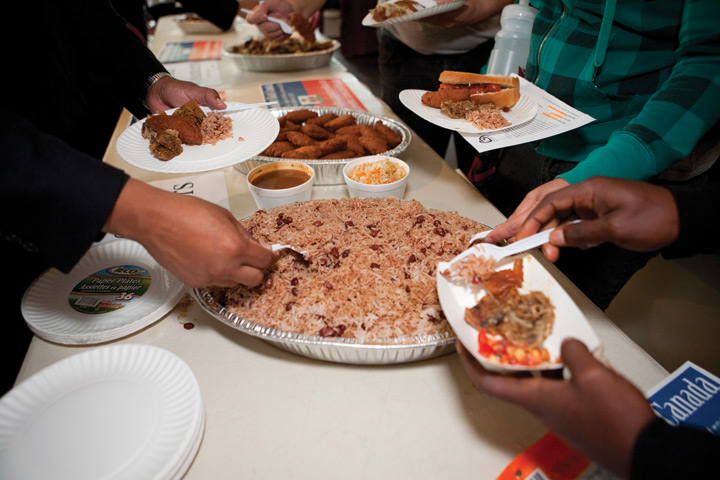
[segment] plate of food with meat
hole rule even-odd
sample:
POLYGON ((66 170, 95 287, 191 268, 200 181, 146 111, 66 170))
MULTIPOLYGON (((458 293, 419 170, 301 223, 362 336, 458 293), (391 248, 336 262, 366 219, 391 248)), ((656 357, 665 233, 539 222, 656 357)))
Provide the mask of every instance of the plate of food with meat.
POLYGON ((370 27, 382 27, 403 22, 413 21, 455 10, 463 6, 468 0, 459 0, 440 3, 434 0, 390 0, 392 1, 383 2, 372 8, 362 20, 362 25, 370 27))
POLYGON ((553 370, 564 368, 559 355, 563 339, 572 337, 583 341, 590 351, 599 351, 600 342, 585 317, 567 293, 532 253, 520 254, 497 261, 490 255, 484 253, 481 246, 472 246, 450 261, 437 264, 437 288, 442 309, 458 338, 472 355, 488 370, 500 372, 553 370))
POLYGON ((440 84, 437 91, 428 91, 416 89, 403 90, 399 95, 401 102, 409 109, 422 118, 438 126, 463 133, 488 133, 504 130, 524 124, 534 119, 538 111, 538 104, 531 98, 521 92, 519 77, 513 76, 488 75, 453 71, 443 71, 439 77, 440 84))
POLYGON ((233 109, 240 109, 246 104, 234 102, 227 103, 228 113, 213 112, 205 107, 201 107, 193 100, 178 108, 152 115, 130 125, 119 137, 116 146, 119 155, 130 164, 149 171, 172 173, 192 173, 209 171, 233 165, 259 154, 271 144, 278 134, 279 124, 276 118, 263 108, 253 108, 232 112, 233 109))

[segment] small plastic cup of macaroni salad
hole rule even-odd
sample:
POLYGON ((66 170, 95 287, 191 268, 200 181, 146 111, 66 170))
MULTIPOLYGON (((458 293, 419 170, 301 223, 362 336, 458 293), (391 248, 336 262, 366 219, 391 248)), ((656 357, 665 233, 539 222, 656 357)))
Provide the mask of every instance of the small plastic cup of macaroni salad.
POLYGON ((347 163, 343 170, 343 175, 351 198, 378 198, 390 196, 402 199, 405 191, 410 170, 408 164, 398 158, 381 155, 373 155, 354 159, 347 163))

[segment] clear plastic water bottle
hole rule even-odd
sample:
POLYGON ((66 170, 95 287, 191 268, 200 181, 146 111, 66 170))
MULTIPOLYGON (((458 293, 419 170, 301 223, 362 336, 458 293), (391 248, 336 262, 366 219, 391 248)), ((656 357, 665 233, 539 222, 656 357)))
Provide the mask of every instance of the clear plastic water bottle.
POLYGON ((516 4, 511 4, 504 7, 500 18, 501 30, 496 34, 494 47, 490 55, 487 68, 487 74, 504 75, 515 73, 523 76, 529 52, 530 39, 532 27, 537 10, 529 5, 529 0, 521 0, 516 4))

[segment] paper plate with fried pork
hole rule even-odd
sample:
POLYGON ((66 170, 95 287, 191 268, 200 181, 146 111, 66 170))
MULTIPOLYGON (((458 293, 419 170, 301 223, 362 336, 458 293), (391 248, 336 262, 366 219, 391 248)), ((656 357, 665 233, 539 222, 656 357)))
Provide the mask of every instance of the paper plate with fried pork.
MULTIPOLYGON (((129 126, 119 137, 116 146, 119 156, 132 165, 149 171, 169 173, 198 173, 228 167, 253 157, 266 149, 276 137, 279 131, 278 120, 264 108, 253 108, 225 114, 211 112, 205 107, 200 107, 193 101, 179 108, 149 116, 129 126)), ((243 108, 244 103, 227 102, 227 110, 243 108)))
POLYGON ((431 16, 437 15, 457 9, 463 6, 468 0, 462 0, 452 1, 441 4, 434 0, 392 0, 380 3, 369 11, 362 21, 362 25, 370 27, 383 27, 397 23, 419 20, 431 16))
POLYGON ((482 249, 482 243, 465 251, 450 261, 437 264, 437 289, 442 308, 457 337, 486 370, 501 372, 556 370, 563 368, 560 358, 560 347, 563 339, 570 337, 581 340, 592 352, 600 348, 599 340, 582 313, 567 293, 533 254, 521 254, 496 261, 482 249))

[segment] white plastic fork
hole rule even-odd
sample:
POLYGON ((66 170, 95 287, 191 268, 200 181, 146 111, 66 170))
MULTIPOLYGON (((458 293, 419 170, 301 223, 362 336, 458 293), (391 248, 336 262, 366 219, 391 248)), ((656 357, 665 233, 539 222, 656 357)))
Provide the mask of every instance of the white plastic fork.
MULTIPOLYGON (((477 244, 473 247, 484 253, 490 255, 497 261, 503 258, 527 251, 545 244, 549 242, 550 235, 556 228, 542 231, 523 239, 504 246, 499 246, 488 243, 477 244)), ((583 220, 579 219, 568 223, 578 223, 583 220)), ((489 231, 476 234, 473 238, 483 233, 489 233, 489 231)))
POLYGON ((250 109, 257 108, 265 106, 269 106, 278 104, 280 102, 274 101, 264 102, 249 104, 245 104, 240 106, 236 108, 223 110, 212 110, 216 113, 226 114, 238 112, 250 109))
MULTIPOLYGON (((267 16, 268 21, 273 22, 279 25, 281 29, 284 33, 289 35, 293 33, 294 29, 290 25, 283 21, 273 17, 267 16)), ((246 14, 251 14, 253 13, 250 9, 241 8, 241 12, 246 14)))
POLYGON ((293 251, 299 254, 304 257, 308 253, 305 251, 301 251, 289 245, 281 244, 272 244, 271 248, 273 252, 285 249, 288 249, 293 251))

